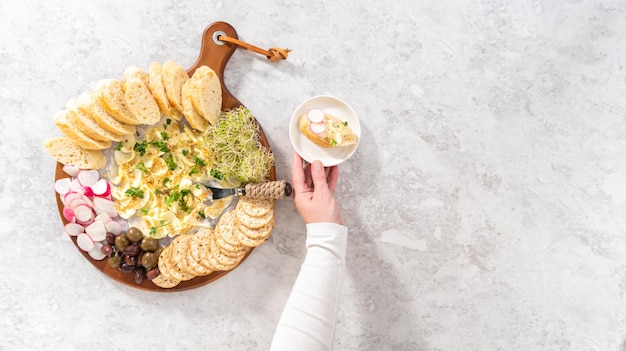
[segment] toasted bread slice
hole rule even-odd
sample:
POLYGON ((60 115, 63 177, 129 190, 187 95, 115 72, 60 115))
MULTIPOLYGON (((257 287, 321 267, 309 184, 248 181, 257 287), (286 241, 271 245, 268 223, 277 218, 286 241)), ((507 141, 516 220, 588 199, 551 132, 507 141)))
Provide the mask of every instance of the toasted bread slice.
POLYGON ((191 80, 187 80, 182 87, 182 97, 183 113, 185 118, 192 128, 197 130, 202 131, 206 130, 209 124, 207 120, 202 117, 195 109, 191 101, 192 82, 191 80))
POLYGON ((136 130, 136 126, 125 124, 120 122, 107 112, 100 100, 98 98, 96 93, 92 91, 87 91, 78 96, 77 101, 77 108, 85 114, 93 118, 99 126, 108 131, 115 134, 121 135, 134 134, 136 130))
POLYGON ((97 91, 100 99, 107 112, 111 114, 114 118, 123 123, 133 125, 139 125, 143 123, 136 117, 127 106, 125 95, 120 81, 113 79, 99 81, 97 91))
POLYGON ((305 112, 298 120, 298 126, 301 133, 306 136, 309 140, 318 145, 326 148, 352 145, 357 143, 357 137, 345 121, 343 121, 336 117, 327 113, 324 113, 323 121, 319 123, 312 123, 305 112), (320 131, 315 132, 312 128, 313 125, 323 125, 320 131))
POLYGON ((83 132, 70 123, 68 121, 68 114, 75 113, 69 110, 68 110, 61 110, 56 113, 54 117, 55 125, 69 138, 80 147, 91 150, 101 150, 111 147, 111 141, 99 141, 92 138, 83 133, 83 132))
POLYGON ((211 124, 214 124, 219 118, 221 113, 222 97, 222 93, 221 84, 218 76, 213 70, 206 66, 202 66, 201 68, 197 69, 191 79, 192 81, 192 90, 190 95, 193 106, 198 113, 211 124))
POLYGON ((121 137, 120 135, 110 132, 99 126, 95 120, 90 116, 82 112, 78 107, 77 100, 75 99, 70 99, 66 105, 66 109, 71 111, 72 113, 67 114, 67 121, 86 135, 95 140, 102 141, 120 141, 121 137))
POLYGON ((124 92, 128 107, 135 116, 142 124, 149 125, 153 125, 160 121, 161 117, 161 111, 149 89, 142 80, 135 78, 130 78, 125 82, 126 87, 124 92))
POLYGON ((167 115, 177 120, 181 120, 183 115, 170 105, 169 101, 166 94, 165 87, 163 81, 162 71, 163 71, 162 65, 157 62, 152 62, 149 66, 149 87, 161 111, 167 115))
POLYGON ((100 169, 105 167, 106 163, 106 159, 102 151, 90 150, 85 149, 73 142, 73 140, 67 137, 55 137, 46 140, 44 143, 44 147, 49 154, 59 162, 65 165, 70 164, 74 165, 82 169, 100 169))
POLYGON ((182 86, 189 78, 189 77, 185 69, 174 61, 168 60, 162 65, 162 77, 167 97, 170 105, 184 115, 182 103, 182 86))

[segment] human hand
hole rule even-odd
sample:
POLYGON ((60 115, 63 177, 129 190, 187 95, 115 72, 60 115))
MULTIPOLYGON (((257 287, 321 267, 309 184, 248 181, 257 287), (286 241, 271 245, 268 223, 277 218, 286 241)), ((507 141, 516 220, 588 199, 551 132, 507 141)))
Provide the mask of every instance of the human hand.
POLYGON ((294 191, 294 202, 296 207, 306 224, 320 222, 330 222, 344 225, 340 212, 339 207, 334 198, 333 195, 338 179, 339 171, 337 166, 328 167, 324 167, 320 161, 316 161, 303 167, 303 161, 299 154, 293 151, 292 176, 292 183, 294 191))

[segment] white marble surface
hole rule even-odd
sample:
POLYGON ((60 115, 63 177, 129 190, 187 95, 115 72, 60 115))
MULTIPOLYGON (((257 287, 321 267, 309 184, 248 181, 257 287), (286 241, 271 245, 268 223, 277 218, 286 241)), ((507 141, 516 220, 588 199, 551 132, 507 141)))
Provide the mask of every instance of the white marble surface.
POLYGON ((626 75, 626 4, 622 1, 449 0, 439 1, 321 1, 305 5, 294 1, 33 1, 0 1, 0 113, 0 221, 0 350, 266 350, 304 253, 303 224, 290 200, 278 203, 276 228, 271 239, 230 275, 210 285, 182 293, 147 293, 112 281, 88 264, 63 234, 53 195, 54 161, 42 150, 42 140, 59 134, 52 121, 53 113, 101 78, 119 77, 126 66, 173 59, 188 67, 196 61, 202 31, 213 21, 227 21, 237 29, 240 38, 262 47, 280 46, 294 49, 286 62, 270 63, 262 57, 239 49, 226 69, 227 87, 258 116, 277 157, 278 177, 290 177, 291 155, 287 124, 292 110, 305 98, 326 92, 348 101, 360 115, 363 131, 361 146, 353 158, 340 166, 341 178, 337 193, 350 231, 346 278, 338 320, 336 350, 622 350, 626 332, 626 75))

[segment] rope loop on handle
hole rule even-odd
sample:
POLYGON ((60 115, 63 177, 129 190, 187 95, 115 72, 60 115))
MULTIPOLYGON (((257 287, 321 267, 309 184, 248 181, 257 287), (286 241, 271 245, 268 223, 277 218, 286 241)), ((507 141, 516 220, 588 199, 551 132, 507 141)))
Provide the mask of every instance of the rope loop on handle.
POLYGON ((273 47, 268 50, 263 49, 242 41, 234 38, 229 37, 225 35, 219 35, 217 38, 218 40, 228 42, 242 47, 250 51, 266 56, 267 59, 272 62, 287 59, 288 54, 292 50, 273 47))

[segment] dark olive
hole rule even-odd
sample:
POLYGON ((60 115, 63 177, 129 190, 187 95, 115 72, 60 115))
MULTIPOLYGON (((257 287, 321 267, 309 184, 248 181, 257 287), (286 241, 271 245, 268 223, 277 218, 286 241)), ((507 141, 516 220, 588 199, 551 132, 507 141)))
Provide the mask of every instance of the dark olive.
POLYGON ((106 244, 101 247, 101 252, 108 257, 110 257, 114 252, 113 246, 106 244))
POLYGON ((133 256, 138 255, 141 250, 140 246, 138 243, 134 243, 127 246, 123 249, 123 253, 126 255, 130 255, 133 256))
POLYGON ((156 266, 158 262, 158 256, 154 255, 156 254, 152 252, 145 252, 142 256, 141 261, 141 265, 147 269, 149 270, 150 269, 156 266))
POLYGON ((147 279, 152 280, 157 277, 160 273, 159 268, 157 267, 155 267, 147 271, 146 275, 147 279))
POLYGON ((115 248, 119 251, 123 251, 126 247, 130 245, 130 242, 125 234, 120 234, 122 235, 118 235, 115 239, 115 248))
POLYGON ((142 250, 149 252, 154 252, 158 250, 159 248, 159 244, 157 239, 149 237, 145 238, 143 238, 140 245, 142 250))
POLYGON ((115 234, 111 233, 107 233, 106 236, 106 241, 109 245, 114 246, 115 244, 115 238, 116 238, 115 234))
POLYGON ((123 260, 123 256, 118 255, 114 255, 108 259, 108 264, 113 268, 119 268, 121 265, 123 260))
POLYGON ((124 262, 125 263, 122 263, 120 267, 120 271, 124 273, 130 273, 135 271, 135 266, 133 265, 129 265, 124 262))
POLYGON ((141 284, 144 280, 146 277, 146 272, 144 268, 142 267, 137 267, 135 270, 134 275, 135 283, 137 284, 141 284))
POLYGON ((135 227, 131 227, 126 231, 126 235, 131 242, 135 243, 139 242, 144 238, 143 234, 140 229, 139 229, 135 227))
POLYGON ((130 265, 135 266, 137 265, 137 256, 125 255, 124 256, 124 262, 126 265, 130 265))

